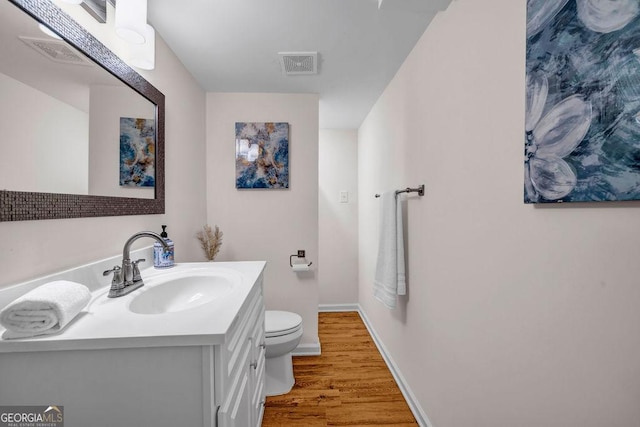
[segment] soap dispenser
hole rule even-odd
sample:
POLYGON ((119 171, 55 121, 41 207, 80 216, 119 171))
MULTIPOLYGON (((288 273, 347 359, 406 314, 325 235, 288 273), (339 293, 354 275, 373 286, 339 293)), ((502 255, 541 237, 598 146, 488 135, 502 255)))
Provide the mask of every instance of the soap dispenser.
POLYGON ((162 231, 160 235, 169 247, 169 251, 165 251, 164 247, 158 242, 154 242, 154 268, 166 268, 173 267, 175 263, 174 260, 174 244, 172 240, 168 238, 168 235, 166 231, 166 225, 162 225, 162 231))

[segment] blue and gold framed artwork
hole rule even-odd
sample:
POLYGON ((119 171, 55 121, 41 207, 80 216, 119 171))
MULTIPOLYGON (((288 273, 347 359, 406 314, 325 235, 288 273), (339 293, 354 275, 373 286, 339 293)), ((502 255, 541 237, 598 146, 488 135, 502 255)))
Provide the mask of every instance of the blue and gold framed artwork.
POLYGON ((524 203, 577 202, 629 200, 640 200, 640 1, 634 0, 527 0, 526 89, 524 203))
POLYGON ((155 187, 155 120, 151 119, 137 118, 130 118, 120 117, 120 186, 139 187, 155 187))
POLYGON ((274 189, 284 189, 289 188, 289 123, 273 122, 252 123, 240 122, 235 124, 236 140, 236 189, 253 189, 257 188, 274 189))

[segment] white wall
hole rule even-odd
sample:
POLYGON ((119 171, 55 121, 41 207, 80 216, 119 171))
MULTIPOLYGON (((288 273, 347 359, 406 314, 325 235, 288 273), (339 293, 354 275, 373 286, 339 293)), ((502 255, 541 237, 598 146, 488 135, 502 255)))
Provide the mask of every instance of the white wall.
POLYGON ((264 283, 266 308, 297 312, 303 317, 304 329, 301 346, 317 346, 318 271, 321 267, 318 261, 318 95, 304 94, 207 93, 207 215, 210 226, 218 225, 224 234, 222 249, 216 260, 224 261, 245 260, 267 260, 264 283), (289 141, 290 189, 236 190, 235 185, 235 122, 289 122, 289 141), (312 272, 294 274, 289 266, 289 256, 299 249, 306 249, 308 260, 314 263, 312 272))
POLYGON ((640 263, 640 219, 638 202, 537 206, 523 204, 523 153, 525 30, 526 2, 507 0, 457 0, 432 23, 359 129, 359 198, 360 303, 434 427, 582 426, 587 427, 640 425, 640 263), (377 244, 378 202, 371 196, 377 192, 425 183, 426 195, 407 202, 408 296, 401 298, 398 309, 389 312, 371 294, 377 244))
POLYGON ((120 186, 119 182, 120 164, 120 121, 121 117, 155 119, 155 106, 130 88, 126 86, 91 85, 90 105, 91 117, 89 129, 90 138, 89 161, 89 190, 91 195, 104 195, 120 197, 155 198, 155 189, 151 187, 142 187, 120 186))
POLYGON ((352 304, 358 302, 358 233, 357 146, 357 130, 337 130, 321 129, 319 137, 319 264, 323 267, 319 274, 319 304, 352 304), (340 193, 344 191, 348 192, 348 203, 340 203, 340 193))
MULTIPOLYGON (((157 33, 156 46, 156 70, 140 73, 166 95, 166 215, 134 216, 15 222, 0 222, 0 235, 2 239, 0 246, 0 287, 120 253, 127 238, 136 232, 146 229, 160 231, 160 224, 169 224, 168 231, 176 246, 176 261, 204 260, 197 242, 193 236, 202 224, 206 223, 205 156, 205 123, 204 118, 205 96, 202 90, 157 33)), ((63 8, 117 54, 125 58, 127 46, 116 37, 111 24, 99 24, 79 7, 60 2, 59 6, 63 8)), ((141 240, 134 247, 148 245, 151 241, 141 240)), ((113 22, 112 10, 109 6, 110 22, 113 22)))
POLYGON ((0 91, 3 101, 0 105, 0 129, 2 129, 2 158, 0 162, 0 188, 19 191, 58 192, 76 194, 88 194, 88 137, 89 115, 85 112, 10 77, 0 73, 0 91))

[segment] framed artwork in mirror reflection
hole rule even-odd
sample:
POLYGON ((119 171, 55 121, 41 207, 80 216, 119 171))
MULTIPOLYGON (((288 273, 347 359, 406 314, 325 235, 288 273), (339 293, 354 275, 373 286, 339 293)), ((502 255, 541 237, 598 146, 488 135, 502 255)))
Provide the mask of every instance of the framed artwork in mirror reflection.
POLYGON ((133 118, 120 117, 120 186, 137 187, 155 187, 155 119, 133 118))

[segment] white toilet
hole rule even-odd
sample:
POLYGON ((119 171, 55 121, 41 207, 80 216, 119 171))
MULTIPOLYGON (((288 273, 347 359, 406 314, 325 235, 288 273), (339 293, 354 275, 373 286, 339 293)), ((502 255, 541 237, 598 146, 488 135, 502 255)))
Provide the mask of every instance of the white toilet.
POLYGON ((265 382, 266 396, 273 396, 289 393, 295 382, 293 373, 292 356, 292 352, 297 346, 303 334, 302 319, 298 314, 292 312, 267 310, 265 313, 265 339, 266 349, 265 382))

